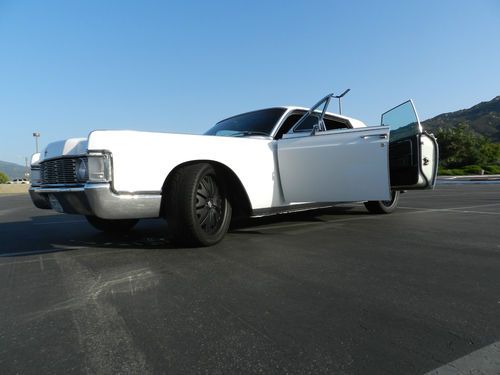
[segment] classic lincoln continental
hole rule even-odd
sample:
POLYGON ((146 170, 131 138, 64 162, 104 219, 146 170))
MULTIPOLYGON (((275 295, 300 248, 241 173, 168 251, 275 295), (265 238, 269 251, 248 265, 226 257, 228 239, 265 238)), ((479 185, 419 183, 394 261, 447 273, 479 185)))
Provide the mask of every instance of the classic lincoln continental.
POLYGON ((91 132, 88 138, 74 138, 51 143, 40 153, 33 155, 31 164, 32 182, 30 195, 36 207, 72 214, 84 215, 92 226, 105 232, 122 232, 130 229, 142 218, 166 218, 170 232, 175 241, 184 245, 209 246, 222 240, 228 229, 232 217, 253 217, 329 206, 342 202, 363 202, 371 213, 390 213, 396 208, 401 190, 434 188, 438 158, 438 147, 435 137, 423 130, 411 99, 382 114, 380 126, 366 126, 362 121, 326 111, 334 95, 330 93, 309 109, 298 107, 277 107, 249 112, 222 120, 203 135, 174 134, 124 130, 100 130, 91 132))

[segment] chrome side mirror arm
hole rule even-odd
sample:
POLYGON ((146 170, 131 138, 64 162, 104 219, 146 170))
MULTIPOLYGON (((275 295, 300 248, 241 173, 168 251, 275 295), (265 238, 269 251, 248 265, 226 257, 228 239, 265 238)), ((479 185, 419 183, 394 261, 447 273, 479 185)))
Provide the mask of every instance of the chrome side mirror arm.
POLYGON ((311 131, 310 136, 314 136, 319 130, 320 132, 320 128, 319 124, 315 124, 317 125, 314 125, 311 131))

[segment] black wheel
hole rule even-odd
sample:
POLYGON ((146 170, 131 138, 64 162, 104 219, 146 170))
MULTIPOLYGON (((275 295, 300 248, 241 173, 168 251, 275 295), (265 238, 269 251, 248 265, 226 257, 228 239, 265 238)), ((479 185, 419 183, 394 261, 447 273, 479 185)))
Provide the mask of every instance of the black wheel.
POLYGON ((203 246, 211 246, 222 240, 228 229, 231 219, 232 209, 226 192, 226 188, 223 179, 211 165, 206 163, 202 163, 184 167, 178 171, 168 183, 166 195, 166 218, 171 232, 176 242, 186 245, 203 246))
POLYGON ((370 213, 379 214, 388 214, 393 212, 397 208, 400 192, 398 191, 392 191, 391 199, 386 201, 370 201, 364 202, 365 207, 367 208, 370 213))
POLYGON ((123 233, 128 231, 136 225, 139 220, 137 219, 120 219, 115 220, 105 219, 99 218, 95 216, 86 216, 87 221, 95 228, 101 231, 108 233, 123 233))

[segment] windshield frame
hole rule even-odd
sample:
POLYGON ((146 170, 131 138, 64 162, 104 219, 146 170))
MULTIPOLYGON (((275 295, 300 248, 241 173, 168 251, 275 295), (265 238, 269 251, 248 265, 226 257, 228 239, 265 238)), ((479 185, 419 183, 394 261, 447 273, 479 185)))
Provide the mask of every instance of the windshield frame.
POLYGON ((278 124, 280 124, 287 111, 287 107, 269 107, 271 108, 260 109, 239 114, 226 118, 218 122, 204 133, 204 135, 218 136, 231 137, 259 137, 272 138, 274 130, 278 124), (226 130, 235 132, 232 134, 217 134, 217 131, 223 131, 227 129, 223 129, 217 130, 216 128, 225 122, 229 122, 238 118, 247 116, 261 112, 270 112, 272 111, 277 111, 277 114, 272 114, 275 118, 273 124, 265 128, 253 129, 228 129, 226 130))
POLYGON ((329 105, 332 97, 334 97, 333 93, 327 95, 309 109, 295 124, 292 128, 292 132, 297 128, 309 117, 313 116, 318 118, 319 131, 326 130, 321 128, 324 116, 327 111, 329 105), (317 109, 323 105, 320 116, 316 112, 317 109))

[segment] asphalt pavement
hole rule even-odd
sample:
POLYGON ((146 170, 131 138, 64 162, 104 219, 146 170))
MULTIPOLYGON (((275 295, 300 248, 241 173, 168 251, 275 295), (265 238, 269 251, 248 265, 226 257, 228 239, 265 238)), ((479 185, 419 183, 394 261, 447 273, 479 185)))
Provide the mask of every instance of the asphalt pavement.
POLYGON ((422 374, 431 371, 438 374, 468 367, 500 373, 500 304, 500 184, 471 184, 467 185, 439 185, 435 191, 409 192, 402 196, 399 209, 391 215, 371 215, 359 204, 344 205, 325 210, 253 220, 233 228, 222 243, 210 248, 177 248, 170 243, 166 223, 161 220, 143 220, 129 235, 109 236, 95 231, 82 217, 35 209, 26 195, 0 196, 0 373, 5 374, 101 374, 120 373, 147 374, 217 373, 222 374, 422 374))

